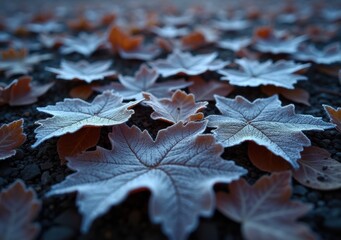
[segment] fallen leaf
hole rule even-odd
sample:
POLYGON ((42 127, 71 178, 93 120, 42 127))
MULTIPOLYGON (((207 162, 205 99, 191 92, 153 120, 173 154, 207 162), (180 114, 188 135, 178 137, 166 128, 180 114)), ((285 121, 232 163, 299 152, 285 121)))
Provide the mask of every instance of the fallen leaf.
POLYGON ((178 28, 174 26, 170 25, 165 25, 167 26, 160 27, 156 27, 156 26, 151 29, 151 31, 160 37, 165 38, 174 38, 183 36, 189 33, 189 29, 187 28, 178 28))
POLYGON ((339 43, 335 42, 330 44, 326 46, 321 50, 317 49, 315 45, 309 44, 311 45, 302 45, 298 51, 294 53, 293 57, 298 60, 303 61, 311 61, 320 64, 331 64, 337 62, 341 62, 341 48, 339 43))
POLYGON ((215 96, 216 100, 216 106, 223 115, 211 115, 207 117, 209 121, 208 127, 216 128, 213 132, 216 138, 224 147, 228 147, 236 145, 246 141, 253 141, 259 145, 264 146, 269 150, 275 154, 282 157, 291 164, 294 168, 298 168, 297 160, 300 158, 300 153, 306 145, 307 147, 312 143, 302 131, 315 130, 322 130, 331 128, 335 125, 324 122, 321 118, 317 118, 310 115, 295 114, 295 108, 292 104, 282 107, 277 95, 271 96, 273 97, 256 99, 253 103, 250 102, 242 96, 238 96, 234 99, 230 99, 219 96, 215 96))
POLYGON ((19 106, 28 105, 36 102, 40 96, 46 93, 55 83, 50 83, 42 85, 31 84, 32 78, 28 76, 23 76, 13 81, 10 84, 4 87, 0 87, 0 106, 5 104, 9 104, 11 106, 19 106))
POLYGON ((249 21, 240 19, 220 19, 222 20, 218 20, 212 21, 212 26, 217 29, 224 31, 240 31, 250 27, 250 25, 251 25, 249 21))
POLYGON ((262 86, 261 89, 262 92, 269 96, 273 96, 274 95, 279 94, 287 99, 297 103, 300 103, 305 105, 310 106, 309 100, 310 96, 309 92, 308 92, 305 90, 300 88, 288 89, 279 87, 271 86, 262 86))
POLYGON ((61 53, 63 54, 78 53, 87 57, 91 55, 98 49, 106 43, 106 39, 105 36, 100 36, 96 33, 90 34, 84 32, 80 32, 77 37, 70 36, 68 37, 64 37, 63 40, 63 44, 60 50, 61 53))
POLYGON ((198 121, 204 119, 204 114, 200 111, 206 108, 207 102, 195 102, 195 96, 192 94, 186 94, 184 91, 178 90, 172 95, 172 99, 168 98, 159 99, 150 94, 144 93, 143 95, 145 99, 144 103, 149 106, 153 108, 154 112, 151 114, 151 118, 155 120, 162 120, 173 124, 181 121, 185 123, 192 121, 198 121))
POLYGON ((93 89, 91 89, 95 86, 87 84, 85 85, 80 85, 71 89, 71 92, 70 90, 69 95, 73 98, 79 98, 83 100, 87 100, 92 94, 93 93, 93 89))
POLYGON ((150 45, 140 45, 140 47, 130 51, 126 51, 122 49, 119 49, 118 51, 121 58, 126 59, 133 59, 145 61, 149 61, 153 59, 161 53, 161 49, 156 45, 152 44, 150 45))
POLYGON ((118 52, 120 50, 129 51, 127 52, 135 50, 140 47, 144 39, 143 36, 132 36, 125 32, 119 27, 117 26, 113 26, 110 30, 108 36, 108 40, 114 52, 118 52))
POLYGON ((0 60, 0 69, 1 71, 5 71, 6 77, 9 77, 18 74, 27 74, 32 71, 34 65, 35 65, 41 62, 41 61, 48 60, 52 58, 52 54, 30 54, 28 55, 27 51, 24 49, 19 50, 11 49, 11 48, 1 53, 2 56, 0 60))
POLYGON ((199 76, 195 76, 188 79, 193 84, 189 86, 189 91, 194 94, 197 101, 205 100, 209 100, 210 101, 215 100, 213 95, 218 95, 225 96, 229 95, 234 89, 234 87, 225 82, 218 81, 212 80, 206 81, 202 78, 199 76))
POLYGON ((329 118, 332 123, 336 124, 336 128, 340 133, 341 131, 341 107, 339 107, 336 109, 328 105, 323 105, 324 109, 326 112, 329 118))
POLYGON ((31 240, 36 239, 40 231, 40 225, 36 223, 32 223, 37 216, 41 208, 41 201, 37 199, 36 193, 30 188, 26 188, 25 184, 21 180, 17 180, 8 187, 0 192, 0 240, 13 240, 22 239, 31 240))
POLYGON ((134 77, 129 76, 125 76, 119 75, 119 83, 112 83, 108 85, 99 87, 94 87, 93 89, 101 92, 107 90, 113 90, 119 94, 125 99, 143 99, 142 93, 145 92, 152 94, 157 97, 162 98, 170 96, 170 93, 174 90, 183 88, 188 87, 191 83, 181 80, 166 81, 161 83, 155 83, 159 76, 159 74, 156 69, 150 68, 146 65, 142 64, 137 72, 136 72, 134 77))
POLYGON ((183 49, 196 49, 201 47, 207 44, 207 42, 204 34, 199 31, 195 31, 183 37, 180 40, 181 45, 183 49))
POLYGON ((270 60, 263 62, 241 58, 234 61, 241 67, 237 70, 233 69, 223 69, 218 71, 219 74, 223 75, 222 80, 228 80, 231 85, 242 86, 249 86, 254 87, 262 85, 272 85, 285 88, 292 89, 294 88, 294 84, 301 80, 307 80, 307 77, 298 74, 294 74, 311 66, 308 64, 297 64, 292 61, 281 60, 276 62, 270 60))
POLYGON ((21 120, 14 121, 8 124, 3 124, 0 128, 0 160, 2 160, 10 157, 16 154, 16 150, 15 149, 22 145, 26 140, 26 134, 24 134, 23 129, 23 125, 24 119, 19 119, 21 120))
POLYGON ((167 59, 160 59, 150 63, 163 77, 168 77, 180 73, 184 73, 188 75, 199 75, 207 71, 215 71, 220 69, 226 66, 228 62, 217 59, 218 54, 215 52, 208 54, 202 54, 193 56, 190 52, 183 52, 179 50, 174 50, 172 54, 168 55, 167 59))
POLYGON ((339 72, 341 68, 340 66, 336 66, 322 65, 316 65, 316 67, 318 71, 333 77, 339 77, 339 72))
POLYGON ((229 194, 221 192, 217 193, 217 204, 218 210, 226 216, 237 222, 241 223, 242 233, 243 237, 248 240, 255 239, 263 240, 268 239, 285 240, 289 239, 294 240, 299 240, 304 239, 309 240, 316 239, 315 234, 304 224, 296 221, 312 209, 312 205, 290 200, 292 192, 291 183, 291 172, 283 172, 281 173, 274 173, 270 176, 264 176, 257 181, 252 187, 243 179, 232 182, 229 186, 229 194))
POLYGON ((71 157, 75 156, 88 149, 97 145, 98 142, 100 137, 100 132, 101 128, 99 127, 86 127, 82 128, 76 132, 64 135, 60 138, 58 139, 57 144, 57 149, 61 163, 61 164, 65 164, 66 162, 66 157, 71 157))
POLYGON ((130 108, 142 101, 133 101, 126 103, 122 103, 122 97, 114 94, 110 91, 105 91, 103 94, 96 96, 91 104, 80 99, 66 99, 62 102, 59 102, 55 105, 51 105, 44 107, 38 107, 37 110, 43 112, 54 115, 54 117, 36 121, 35 123, 41 125, 35 129, 36 137, 36 142, 31 146, 34 148, 48 139, 64 135, 68 133, 73 133, 86 126, 108 126, 120 124, 126 122, 135 111, 130 108))
POLYGON ((163 232, 171 239, 183 240, 197 227, 199 216, 209 216, 213 214, 215 201, 212 187, 216 183, 228 183, 239 178, 246 170, 235 165, 233 161, 228 161, 220 157, 223 151, 222 145, 216 144, 212 135, 202 134, 206 127, 206 122, 191 122, 185 125, 180 122, 166 129, 160 130, 154 142, 147 131, 142 132, 135 126, 130 128, 124 124, 113 127, 113 131, 108 135, 112 145, 111 151, 97 146, 96 151, 86 152, 76 157, 68 158, 68 166, 76 172, 61 183, 54 185, 48 195, 63 194, 78 191, 77 204, 83 217, 82 232, 87 232, 94 220, 105 213, 113 206, 122 202, 130 192, 148 188, 151 192, 149 207, 151 222, 162 224, 163 232))
POLYGON ((218 47, 225 49, 227 49, 236 52, 240 51, 241 49, 245 48, 251 44, 251 40, 252 39, 243 37, 244 38, 228 39, 222 40, 217 42, 218 47))
POLYGON ((47 67, 46 68, 47 71, 57 74, 57 79, 70 80, 75 80, 75 79, 84 81, 90 83, 95 80, 101 80, 106 77, 115 75, 117 71, 109 70, 112 64, 112 60, 102 61, 97 61, 92 63, 82 60, 77 62, 73 62, 65 60, 62 60, 60 69, 57 68, 47 67))

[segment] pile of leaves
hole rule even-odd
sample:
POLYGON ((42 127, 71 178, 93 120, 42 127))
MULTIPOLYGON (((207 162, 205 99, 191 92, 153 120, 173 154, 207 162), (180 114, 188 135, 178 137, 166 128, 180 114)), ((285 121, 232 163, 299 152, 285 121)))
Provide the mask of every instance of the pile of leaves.
POLYGON ((312 137, 315 133, 325 138, 332 135, 340 139, 341 126, 340 89, 341 68, 340 27, 341 13, 335 4, 302 6, 303 1, 267 4, 263 1, 242 1, 236 5, 218 5, 211 8, 202 6, 176 7, 160 2, 145 6, 127 2, 119 4, 104 2, 98 5, 87 3, 80 12, 75 10, 79 3, 75 1, 74 6, 49 4, 38 11, 25 6, 5 4, 0 25, 0 85, 0 101, 2 117, 0 131, 0 173, 5 173, 0 179, 0 239, 48 239, 45 228, 56 201, 75 194, 73 199, 82 218, 76 238, 89 235, 97 220, 111 213, 110 209, 121 206, 127 198, 141 198, 140 192, 149 192, 148 213, 151 223, 159 225, 167 239, 187 239, 199 225, 200 217, 213 218, 216 208, 224 218, 223 224, 241 223, 240 233, 244 239, 318 239, 322 234, 298 219, 308 215, 315 206, 299 199, 292 199, 293 185, 321 191, 335 191, 341 187, 340 155, 328 153, 330 146, 320 147, 312 137), (333 95, 338 105, 327 102, 310 105, 310 91, 333 95), (314 82, 312 71, 331 79, 336 89, 329 89, 314 82), (33 167, 24 167, 27 161, 23 156, 29 156, 47 171, 31 176, 33 167), (62 173, 53 178, 49 174, 53 169, 62 173), (13 167, 24 171, 12 172, 13 167), (58 11, 47 11, 52 7, 58 11))

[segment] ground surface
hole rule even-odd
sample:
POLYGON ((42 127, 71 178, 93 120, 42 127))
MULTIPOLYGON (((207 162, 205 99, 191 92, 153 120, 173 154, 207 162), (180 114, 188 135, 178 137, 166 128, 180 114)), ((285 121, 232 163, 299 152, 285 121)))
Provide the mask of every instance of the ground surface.
MULTIPOLYGON (((80 84, 76 82, 55 81, 54 87, 36 103, 28 106, 18 107, 0 106, 0 122, 5 124, 24 117, 24 131, 27 135, 27 140, 14 157, 0 163, 0 190, 20 177, 27 185, 33 187, 43 201, 43 207, 38 219, 43 228, 39 238, 48 240, 57 239, 165 239, 159 226, 151 223, 148 216, 148 192, 135 193, 131 195, 121 204, 112 208, 110 212, 99 218, 94 222, 88 234, 81 234, 79 230, 81 221, 81 217, 75 205, 75 194, 56 197, 45 198, 44 195, 52 185, 60 182, 72 172, 65 166, 60 165, 60 161, 56 149, 56 138, 45 142, 35 149, 30 148, 35 139, 34 129, 38 126, 33 122, 48 116, 37 111, 36 107, 50 105, 69 97, 69 92, 72 87, 80 84)), ((321 239, 338 239, 341 233, 341 191, 320 191, 307 188, 293 181, 293 198, 315 205, 313 210, 302 219, 318 234, 321 239)), ((318 116, 322 116, 327 122, 328 120, 321 104, 328 104, 335 107, 341 106, 341 87, 336 77, 331 77, 318 71, 314 64, 307 73, 309 81, 299 83, 298 86, 308 91, 311 95, 310 100, 311 106, 296 104, 296 112, 318 116)), ((202 218, 198 227, 191 235, 189 239, 242 239, 240 225, 231 221, 216 211, 213 217, 208 219, 202 218)), ((334 129, 323 132, 312 132, 306 133, 314 146, 318 146, 328 150, 334 159, 341 161, 341 134, 334 129)), ((246 144, 242 144, 225 150, 222 158, 235 160, 237 164, 247 168, 249 173, 246 177, 250 182, 254 182, 265 173, 256 169, 248 160, 246 144)), ((146 129, 155 136, 158 130, 167 127, 168 125, 150 119, 151 108, 139 106, 135 108, 135 113, 128 123, 136 125, 142 129, 146 129)), ((90 60, 103 59, 114 59, 116 70, 121 73, 131 75, 137 70, 141 63, 140 61, 124 60, 113 56, 104 51, 96 53, 90 60)), ((54 80, 54 75, 45 71, 45 66, 59 66, 60 60, 66 57, 53 50, 54 59, 36 66, 31 76, 38 82, 45 83, 54 80)), ((229 97, 240 95, 246 96, 250 100, 261 97, 266 97, 256 88, 238 88, 229 97)), ((106 148, 110 147, 106 137, 111 128, 103 128, 100 144, 106 148)), ((212 101, 204 112, 206 115, 217 111, 212 101)), ((230 57, 231 53, 226 50, 220 50, 219 54, 222 59, 230 57)), ((70 60, 76 60, 82 57, 76 54, 66 56, 70 60)), ((0 80, 7 83, 11 80, 1 74, 0 80)), ((205 48, 197 52, 207 52, 213 49, 205 48)), ((218 76, 206 74, 207 79, 218 76)), ((291 103, 281 97, 284 104, 291 103)), ((224 190, 223 186, 216 187, 224 190)))

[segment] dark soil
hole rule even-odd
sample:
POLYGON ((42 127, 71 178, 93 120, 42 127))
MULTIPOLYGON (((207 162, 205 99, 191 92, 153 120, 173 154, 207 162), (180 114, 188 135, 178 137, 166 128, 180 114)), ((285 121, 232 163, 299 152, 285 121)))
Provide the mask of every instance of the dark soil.
MULTIPOLYGON (((28 106, 16 107, 4 106, 0 107, 0 120, 1 124, 24 118, 24 131, 27 135, 27 141, 20 147, 15 156, 0 162, 0 190, 18 179, 23 179, 26 184, 36 190, 39 196, 43 201, 43 207, 38 219, 42 229, 39 239, 49 240, 84 239, 165 239, 160 227, 151 223, 148 216, 148 208, 149 192, 132 193, 126 200, 95 221, 87 234, 80 234, 81 217, 74 202, 76 194, 45 198, 45 193, 49 191, 51 186, 64 180, 66 176, 73 172, 61 164, 56 149, 56 138, 47 141, 34 149, 30 148, 35 140, 34 130, 37 126, 34 121, 48 117, 48 115, 37 111, 36 107, 50 105, 69 97, 69 92, 71 88, 80 84, 79 82, 68 82, 55 79, 54 75, 45 71, 45 66, 59 66, 61 59, 76 60, 83 58, 77 54, 64 56, 60 55, 57 50, 51 50, 55 58, 36 66, 32 74, 34 81, 41 83, 55 81, 55 86, 36 103, 28 106)), ((336 239, 341 235, 341 194, 340 190, 330 191, 319 191, 305 187, 293 180, 293 199, 313 204, 314 208, 301 220, 309 225, 320 238, 329 240, 336 239)), ((310 93, 310 100, 311 106, 296 104, 296 112, 322 117, 328 121, 321 104, 327 104, 334 107, 341 106, 341 87, 338 79, 319 72, 314 64, 306 74, 310 80, 300 82, 297 86, 306 90, 310 93)), ((211 218, 201 218, 198 228, 190 235, 190 239, 242 239, 240 225, 230 220, 216 211, 211 218)), ((314 146, 318 146, 329 151, 335 160, 341 161, 341 134, 334 129, 321 132, 308 132, 307 135, 314 146)), ((247 169, 249 173, 245 178, 252 184, 265 173, 258 170, 249 162, 247 154, 247 142, 238 146, 224 149, 223 159, 232 159, 239 165, 247 169)), ((159 121, 153 121, 149 116, 151 109, 143 106, 136 106, 134 116, 128 121, 128 125, 136 125, 142 129, 146 129, 155 137, 158 130, 169 126, 159 121)), ((106 59, 114 59, 114 69, 123 74, 133 75, 142 62, 120 59, 104 51, 95 53, 89 60, 106 59)), ((229 97, 241 95, 251 100, 261 97, 267 97, 257 88, 238 88, 229 97)), ((106 136, 110 129, 103 127, 100 145, 106 148, 111 148, 106 136)), ((219 50, 221 58, 233 60, 234 56, 229 50, 219 50)), ((204 113, 207 115, 219 112, 211 101, 204 113)), ((218 50, 211 47, 194 51, 197 53, 218 50)), ((217 74, 204 74, 205 79, 218 78, 217 74)), ((7 83, 15 78, 8 79, 2 73, 0 81, 7 83)), ((225 185, 217 185, 216 189, 223 190, 228 189, 225 185)), ((30 35, 28 39, 36 42, 36 35, 30 35)), ((283 105, 291 103, 285 99, 281 98, 283 105)), ((337 37, 329 41, 341 39, 337 37)), ((247 36, 251 33, 242 33, 247 36)), ((47 52, 46 49, 38 52, 47 52)), ((263 56, 267 58, 272 56, 263 56)))

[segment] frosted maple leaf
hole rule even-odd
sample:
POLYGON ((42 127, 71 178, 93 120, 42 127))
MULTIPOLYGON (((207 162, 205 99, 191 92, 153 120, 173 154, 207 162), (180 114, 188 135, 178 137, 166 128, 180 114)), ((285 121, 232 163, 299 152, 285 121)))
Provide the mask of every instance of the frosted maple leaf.
POLYGON ((302 61, 311 61, 320 64, 331 64, 337 62, 341 62, 341 51, 340 44, 336 42, 337 43, 332 43, 326 46, 321 50, 317 49, 315 45, 309 44, 311 45, 304 45, 300 47, 299 51, 298 51, 292 56, 296 59, 302 61))
POLYGON ((228 80, 230 84, 240 86, 250 86, 255 87, 261 85, 272 85, 289 89, 293 89, 295 83, 300 80, 307 80, 307 77, 294 73, 307 68, 311 65, 309 64, 296 64, 295 62, 282 60, 273 63, 271 59, 265 62, 259 62, 255 60, 244 59, 237 59, 235 62, 240 66, 240 70, 228 69, 219 70, 218 72, 223 75, 222 80, 228 80))
POLYGON ((188 75, 198 75, 203 73, 207 71, 214 71, 218 70, 222 68, 228 64, 229 62, 216 59, 218 55, 216 52, 207 54, 196 55, 194 56, 188 52, 183 52, 179 50, 175 50, 172 54, 168 55, 167 59, 161 59, 150 63, 153 67, 157 69, 160 74, 164 77, 168 77, 180 73, 184 73, 188 75))
POLYGON ((136 126, 130 127, 124 124, 113 127, 113 131, 108 135, 112 145, 111 151, 98 146, 95 151, 86 152, 76 157, 67 158, 69 167, 77 172, 67 177, 65 181, 54 186, 48 195, 63 194, 77 191, 78 196, 76 202, 83 217, 82 232, 88 231, 93 221, 98 217, 106 213, 111 207, 120 203, 134 190, 149 189, 151 193, 151 197, 149 201, 149 214, 153 223, 161 223, 163 231, 170 239, 183 240, 197 227, 199 216, 212 216, 214 209, 215 201, 212 187, 216 183, 228 183, 239 178, 247 171, 235 165, 233 161, 224 160, 220 156, 223 152, 222 146, 216 143, 213 136, 209 134, 202 134, 206 128, 206 122, 191 122, 185 125, 181 122, 160 131, 154 141, 147 131, 141 132, 136 126))
POLYGON ((320 119, 309 115, 295 114, 295 109, 293 104, 282 107, 277 95, 268 98, 258 99, 252 102, 238 95, 235 99, 230 99, 215 95, 216 106, 223 115, 211 115, 207 117, 209 121, 208 127, 216 128, 213 132, 217 139, 224 147, 228 147, 236 145, 246 141, 253 141, 259 145, 264 146, 276 155, 283 157, 287 161, 295 168, 298 168, 297 160, 300 159, 300 153, 304 147, 309 146, 311 142, 302 131, 313 130, 321 130, 333 128, 333 124, 327 123, 320 119))
POLYGON ((257 39, 253 46, 254 46, 254 48, 261 52, 268 53, 279 54, 281 53, 292 54, 298 51, 298 48, 301 43, 307 40, 307 36, 303 36, 288 38, 283 38, 275 37, 276 36, 266 39, 260 39, 262 38, 257 39))
POLYGON ((238 31, 243 30, 249 27, 250 27, 250 22, 246 20, 232 19, 224 19, 222 20, 217 20, 212 22, 212 25, 213 27, 223 31, 238 31))
POLYGON ((112 60, 103 61, 99 61, 91 63, 83 60, 76 62, 71 62, 66 60, 62 60, 60 69, 57 68, 47 67, 46 70, 51 72, 57 74, 57 78, 67 80, 72 80, 76 79, 86 81, 84 82, 90 83, 95 80, 105 79, 105 77, 115 75, 117 72, 112 70, 108 71, 108 70, 112 64, 112 60))
POLYGON ((183 80, 179 80, 167 81, 160 83, 155 83, 159 76, 159 74, 155 69, 147 67, 144 63, 136 73, 134 77, 129 76, 125 76, 119 75, 119 83, 115 82, 105 86, 98 87, 94 87, 94 89, 101 92, 107 90, 113 90, 119 94, 125 99, 143 99, 143 92, 150 93, 157 97, 168 97, 172 91, 190 86, 192 84, 183 80))
POLYGON ((251 44, 251 39, 249 38, 247 38, 243 37, 245 38, 228 39, 222 40, 217 42, 217 45, 221 48, 231 50, 235 52, 236 52, 246 47, 251 44))
POLYGON ((154 27, 152 28, 152 32, 156 34, 161 37, 168 38, 174 38, 178 37, 183 36, 189 33, 189 29, 185 28, 178 28, 171 25, 167 25, 163 27, 154 27))

